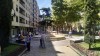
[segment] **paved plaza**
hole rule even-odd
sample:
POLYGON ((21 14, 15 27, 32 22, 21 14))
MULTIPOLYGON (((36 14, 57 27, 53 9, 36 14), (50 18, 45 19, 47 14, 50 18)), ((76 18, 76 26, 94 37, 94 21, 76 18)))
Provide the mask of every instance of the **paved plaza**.
MULTIPOLYGON (((69 42, 65 39, 66 40, 52 41, 49 39, 51 38, 47 36, 47 38, 45 40, 46 48, 44 49, 39 47, 40 44, 39 39, 40 38, 33 38, 31 42, 31 51, 27 52, 27 51, 21 56, 80 56, 68 46, 69 44, 69 42)), ((57 35, 54 37, 52 38, 58 38, 56 37, 57 35)), ((60 35, 61 35, 61 34, 60 33, 60 35)), ((63 36, 63 35, 62 34, 62 36, 63 36)))

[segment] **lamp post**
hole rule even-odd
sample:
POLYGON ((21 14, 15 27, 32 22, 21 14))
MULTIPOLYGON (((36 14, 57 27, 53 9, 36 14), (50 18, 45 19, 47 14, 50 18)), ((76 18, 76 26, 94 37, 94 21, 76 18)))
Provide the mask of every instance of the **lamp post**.
MULTIPOLYGON (((43 11, 42 17, 43 15, 43 22, 45 18, 45 13, 43 11)), ((46 26, 44 24, 43 28, 46 33, 46 26)))
POLYGON ((48 21, 46 21, 45 32, 46 34, 46 29, 48 29, 48 21))

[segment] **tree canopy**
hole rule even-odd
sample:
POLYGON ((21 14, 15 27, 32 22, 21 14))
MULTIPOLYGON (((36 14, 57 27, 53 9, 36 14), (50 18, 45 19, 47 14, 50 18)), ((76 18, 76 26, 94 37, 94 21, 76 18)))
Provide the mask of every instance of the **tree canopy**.
POLYGON ((96 26, 96 22, 99 21, 100 21, 98 14, 99 12, 98 5, 96 3, 97 0, 84 0, 84 14, 85 24, 84 28, 85 26, 85 33, 84 31, 85 37, 85 42, 89 43, 89 49, 90 49, 92 44, 93 44, 95 40, 96 26), (92 41, 91 39, 92 36, 92 41))
MULTIPOLYGON (((100 14, 100 0, 54 0, 56 1, 53 0, 52 3, 52 7, 53 11, 52 16, 55 21, 55 25, 59 25, 57 26, 61 25, 59 24, 64 25, 66 21, 67 25, 70 24, 70 26, 73 22, 77 22, 80 21, 83 17, 84 21, 84 28, 85 42, 89 43, 91 45, 93 42, 94 44, 95 37, 91 37, 94 39, 92 40, 94 41, 90 42, 90 37, 87 36, 95 36, 97 23, 100 22, 100 15, 97 14, 100 14)), ((89 48, 91 47, 90 45, 89 48)))
POLYGON ((81 11, 82 7, 81 9, 82 6, 80 6, 84 3, 79 3, 83 1, 81 0, 74 0, 76 1, 72 0, 68 1, 69 0, 58 0, 60 1, 56 0, 58 1, 53 1, 52 6, 53 11, 52 16, 55 21, 56 25, 61 25, 59 24, 63 25, 67 23, 68 24, 70 24, 70 25, 74 22, 79 21, 81 18, 81 13, 80 15, 81 11), (65 22, 66 22, 66 23, 65 23, 65 22))

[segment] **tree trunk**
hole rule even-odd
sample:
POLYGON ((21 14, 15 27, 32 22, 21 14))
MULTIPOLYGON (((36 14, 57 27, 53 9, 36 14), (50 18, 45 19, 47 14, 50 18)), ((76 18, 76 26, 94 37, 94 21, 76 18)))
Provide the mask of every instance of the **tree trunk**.
POLYGON ((57 35, 59 33, 59 29, 57 25, 57 35))
POLYGON ((12 17, 11 16, 12 4, 12 0, 0 0, 0 45, 3 52, 3 48, 7 46, 9 43, 9 39, 11 28, 11 23, 12 17))

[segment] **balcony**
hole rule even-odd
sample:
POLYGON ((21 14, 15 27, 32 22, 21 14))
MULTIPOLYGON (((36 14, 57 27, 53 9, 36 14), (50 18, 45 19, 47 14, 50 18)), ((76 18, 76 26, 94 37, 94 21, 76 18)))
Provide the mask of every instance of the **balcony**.
POLYGON ((19 7, 20 7, 25 10, 25 7, 21 4, 19 2, 19 7))
POLYGON ((25 2, 22 0, 20 0, 20 4, 25 8, 25 2))
POLYGON ((21 17, 20 16, 20 21, 18 22, 25 24, 25 19, 21 17))
POLYGON ((20 6, 19 8, 19 13, 20 13, 25 16, 25 12, 20 6))

